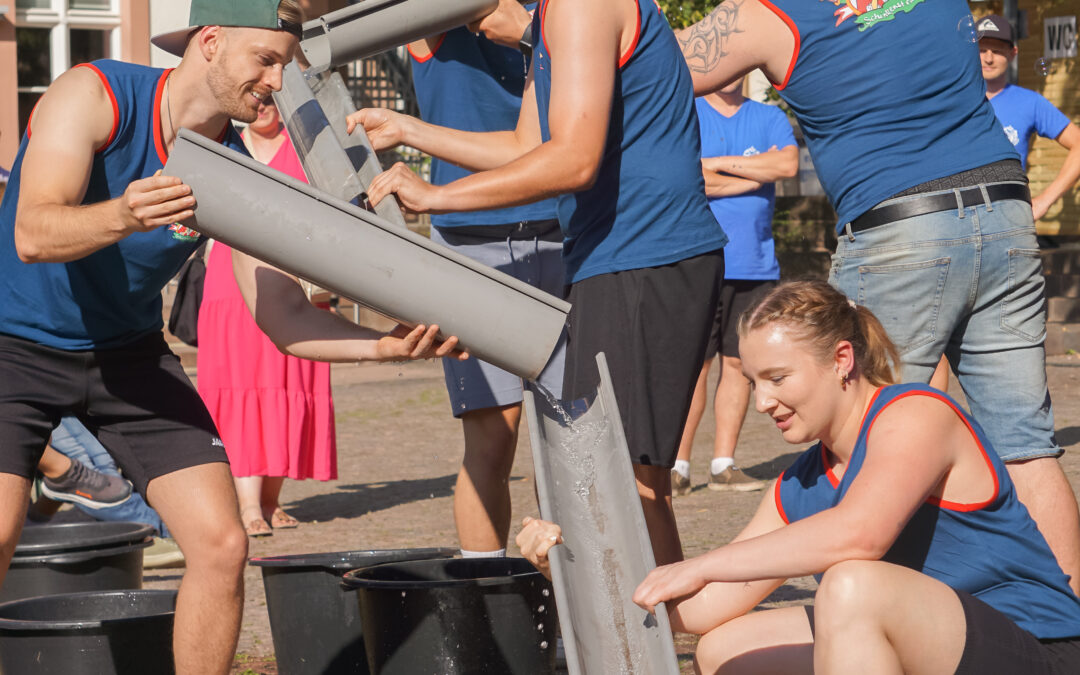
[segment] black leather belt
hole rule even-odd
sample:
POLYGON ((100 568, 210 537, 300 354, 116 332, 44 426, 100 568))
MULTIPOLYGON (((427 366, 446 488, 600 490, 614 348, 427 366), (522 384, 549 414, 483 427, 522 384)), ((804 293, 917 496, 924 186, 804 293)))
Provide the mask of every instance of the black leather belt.
MULTIPOLYGON (((861 231, 904 219, 959 208, 955 192, 947 192, 932 195, 916 196, 901 202, 873 208, 852 221, 849 226, 852 233, 861 231)), ((996 183, 985 186, 990 201, 1011 200, 1020 200, 1030 203, 1030 192, 1027 185, 1016 183, 996 183)), ((982 205, 986 201, 981 189, 977 186, 959 189, 959 193, 964 207, 982 205)))
POLYGON ((445 236, 454 235, 503 240, 507 239, 520 240, 538 239, 556 241, 563 241, 558 219, 544 220, 525 221, 503 224, 460 226, 440 228, 440 232, 445 236))

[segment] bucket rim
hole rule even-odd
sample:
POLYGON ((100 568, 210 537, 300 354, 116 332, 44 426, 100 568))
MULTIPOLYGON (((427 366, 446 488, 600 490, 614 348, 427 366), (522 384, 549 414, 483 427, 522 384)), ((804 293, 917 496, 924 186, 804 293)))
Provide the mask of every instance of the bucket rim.
POLYGON ((141 541, 153 535, 155 528, 148 524, 124 521, 97 521, 87 522, 48 524, 25 528, 15 549, 14 557, 40 556, 49 553, 57 553, 110 547, 115 544, 128 544, 141 541), (54 534, 61 537, 64 533, 81 531, 98 531, 103 533, 90 541, 85 540, 37 541, 21 541, 28 536, 32 540, 42 535, 54 534))
POLYGON ((172 596, 175 602, 176 590, 158 589, 126 589, 128 590, 93 591, 36 596, 0 603, 0 632, 9 631, 43 631, 88 630, 130 621, 168 616, 175 613, 175 609, 112 619, 94 619, 72 620, 55 619, 45 620, 21 619, 9 619, 2 616, 5 610, 20 605, 32 604, 46 600, 55 600, 61 598, 77 599, 82 597, 97 596, 127 595, 141 597, 157 597, 172 596))
MULTIPOLYGON (((396 580, 363 578, 363 574, 379 568, 395 565, 414 563, 426 563, 450 560, 467 560, 462 558, 444 559, 436 558, 425 560, 391 562, 352 570, 343 575, 342 584, 346 590, 414 590, 453 587, 484 586, 496 586, 505 585, 532 578, 536 578, 546 580, 540 572, 534 568, 505 574, 458 579, 414 579, 396 580)), ((524 558, 508 558, 488 559, 481 558, 468 560, 511 560, 527 562, 524 558)))
POLYGON ((444 547, 432 547, 430 548, 396 549, 377 549, 258 557, 249 559, 249 565, 264 568, 313 568, 345 571, 374 566, 382 564, 424 559, 443 558, 451 558, 458 552, 458 548, 444 547), (362 559, 366 557, 374 559, 384 557, 388 559, 364 565, 362 559))
POLYGON ((85 562, 89 560, 117 556, 135 552, 150 547, 153 543, 150 539, 101 547, 61 550, 33 555, 14 555, 9 566, 15 568, 21 566, 48 564, 71 564, 85 562))

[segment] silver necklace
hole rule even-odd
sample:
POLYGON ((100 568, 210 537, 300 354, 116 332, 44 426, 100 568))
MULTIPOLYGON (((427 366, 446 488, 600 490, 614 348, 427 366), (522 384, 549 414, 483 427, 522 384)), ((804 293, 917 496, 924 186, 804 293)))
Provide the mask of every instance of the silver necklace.
POLYGON ((166 78, 165 87, 165 94, 166 110, 171 140, 175 141, 175 133, 176 133, 171 114, 170 82, 172 73, 170 72, 169 76, 166 78))

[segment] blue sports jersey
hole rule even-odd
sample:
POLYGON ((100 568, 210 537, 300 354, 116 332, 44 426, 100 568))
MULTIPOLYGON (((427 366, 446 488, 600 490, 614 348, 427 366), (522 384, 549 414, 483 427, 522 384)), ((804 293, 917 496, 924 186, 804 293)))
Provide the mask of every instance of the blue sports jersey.
POLYGON ((839 216, 837 230, 883 200, 918 184, 1005 159, 1017 159, 1016 151, 1006 139, 986 98, 977 45, 968 32, 957 28, 970 13, 966 0, 761 0, 789 26, 795 37, 795 51, 785 80, 774 85, 798 118, 819 179, 839 216))
MULTIPOLYGON (((17 256, 13 239, 22 160, 32 131, 27 125, 0 209, 0 333, 65 350, 84 350, 122 347, 163 328, 161 291, 199 244, 199 235, 179 224, 134 234, 78 260, 65 263, 22 263, 17 256)), ((163 88, 169 71, 107 60, 80 65, 95 70, 113 101, 114 127, 108 142, 95 152, 83 206, 120 197, 131 182, 151 176, 164 166, 166 159, 159 112, 163 88)), ((237 131, 228 123, 218 141, 247 154, 237 131)))
MULTIPOLYGON (((431 54, 425 57, 413 56, 412 65, 414 84, 422 118, 430 123, 464 131, 479 132, 512 130, 516 127, 527 70, 527 62, 519 51, 493 43, 482 35, 477 36, 461 26, 445 33, 431 54)), ((433 225, 442 228, 461 226, 502 224, 533 220, 550 220, 556 217, 555 200, 549 199, 531 204, 495 210, 431 215, 433 225)), ((467 169, 433 158, 431 176, 433 185, 443 185, 472 174, 467 169)))
POLYGON ((996 493, 984 503, 966 504, 949 502, 931 497, 917 510, 882 560, 923 572, 957 590, 966 591, 1001 612, 1040 640, 1080 636, 1080 598, 1073 594, 1048 545, 1016 494, 1008 472, 978 425, 949 396, 922 384, 901 384, 879 389, 865 415, 853 453, 840 480, 832 473, 826 449, 819 443, 804 453, 777 480, 776 503, 785 522, 797 521, 838 505, 858 475, 868 451, 867 440, 876 417, 891 403, 907 396, 931 396, 949 405, 969 428, 995 478, 996 493))
MULTIPOLYGON (((727 238, 708 208, 700 165, 700 147, 690 74, 668 23, 654 0, 635 0, 638 6, 637 39, 619 61, 606 144, 595 184, 589 189, 558 197, 558 214, 564 237, 564 256, 569 284, 600 274, 665 265, 723 248, 727 238)), ((533 74, 543 141, 551 140, 548 123, 552 60, 573 62, 574 54, 550 54, 544 39, 544 16, 552 1, 569 3, 573 0, 544 0, 534 16, 534 53, 533 74)))
POLYGON ((1025 167, 1032 135, 1036 133, 1045 138, 1055 139, 1063 132, 1070 122, 1069 118, 1062 113, 1042 95, 1034 91, 1013 85, 1008 83, 999 93, 989 100, 1008 140, 1015 146, 1025 167))
MULTIPOLYGON (((775 184, 770 182, 751 192, 728 197, 709 198, 708 202, 711 210, 729 238, 724 250, 726 279, 751 280, 775 280, 780 278, 780 268, 775 255, 772 226, 775 198, 775 184)), ((753 156, 767 151, 774 146, 779 149, 797 145, 792 127, 785 113, 777 107, 746 99, 730 118, 720 114, 705 98, 698 98, 696 104, 703 157, 736 156, 753 156)))

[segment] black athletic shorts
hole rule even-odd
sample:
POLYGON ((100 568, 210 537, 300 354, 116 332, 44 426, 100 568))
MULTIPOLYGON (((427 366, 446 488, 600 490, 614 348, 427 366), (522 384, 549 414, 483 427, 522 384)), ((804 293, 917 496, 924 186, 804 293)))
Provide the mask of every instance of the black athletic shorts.
POLYGON ((737 325, 740 316, 754 301, 777 285, 777 281, 767 280, 731 280, 725 279, 721 282, 719 301, 709 340, 705 354, 705 360, 708 361, 718 354, 730 357, 738 357, 738 344, 737 325))
POLYGON ((74 415, 96 436, 142 495, 152 479, 187 467, 228 460, 210 414, 159 332, 122 348, 92 351, 65 351, 10 336, 0 335, 0 472, 31 478, 53 429, 64 415, 74 415))
POLYGON ((595 355, 604 351, 611 374, 616 399, 633 463, 672 468, 715 313, 719 286, 723 273, 723 251, 716 251, 667 265, 599 275, 572 284, 568 299, 572 304, 569 320, 563 398, 573 400, 589 396, 597 390, 599 379, 595 355))
POLYGON ((963 591, 955 591, 963 607, 967 624, 964 651, 956 671, 956 675, 1074 675, 1080 672, 1080 638, 1056 640, 1040 640, 1014 623, 1011 619, 984 602, 963 591))

